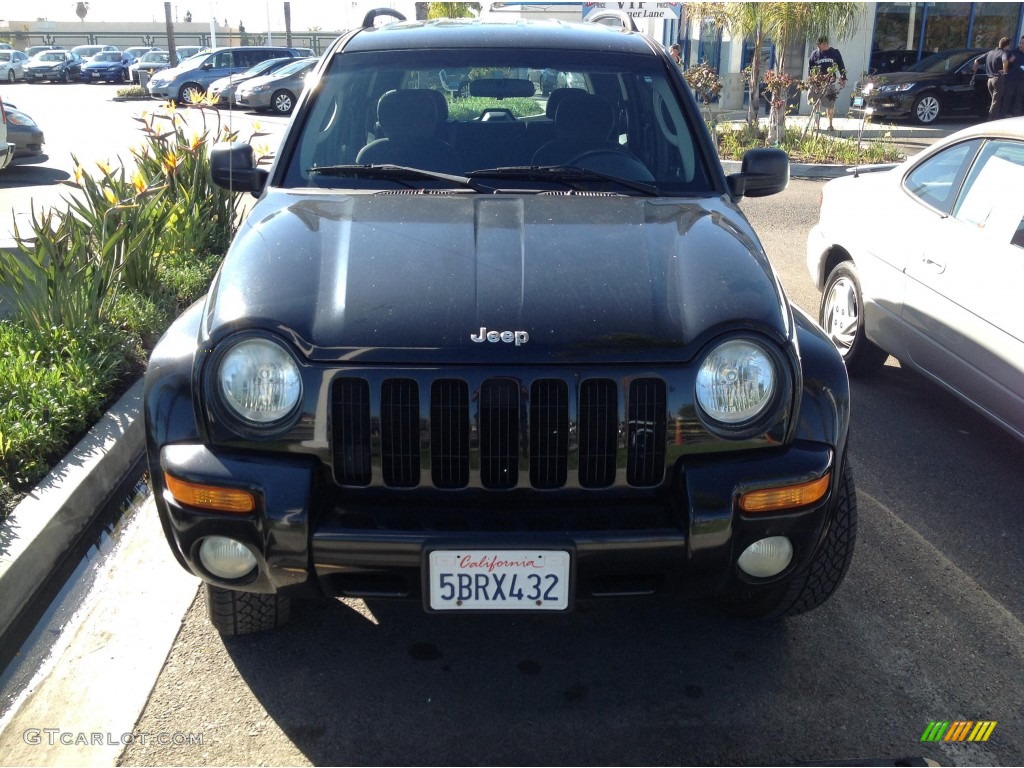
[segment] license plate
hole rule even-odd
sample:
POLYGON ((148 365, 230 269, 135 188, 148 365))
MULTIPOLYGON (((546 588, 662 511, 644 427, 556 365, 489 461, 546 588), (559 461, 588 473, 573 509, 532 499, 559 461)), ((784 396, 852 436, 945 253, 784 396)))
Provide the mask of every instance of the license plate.
POLYGON ((568 610, 570 555, 568 551, 548 550, 438 550, 428 553, 429 607, 434 610, 568 610))
POLYGON ((858 107, 862 107, 864 104, 864 98, 861 96, 855 96, 853 102, 853 106, 858 107))

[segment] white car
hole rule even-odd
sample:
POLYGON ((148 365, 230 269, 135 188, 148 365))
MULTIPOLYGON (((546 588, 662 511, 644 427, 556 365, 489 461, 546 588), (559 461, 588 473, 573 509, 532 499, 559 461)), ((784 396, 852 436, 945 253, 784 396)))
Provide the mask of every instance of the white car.
POLYGON ((24 79, 24 64, 28 62, 29 57, 24 52, 10 49, 0 50, 0 81, 5 81, 9 83, 24 79))
POLYGON ((6 114, 2 100, 0 100, 0 170, 2 170, 10 164, 14 156, 15 144, 8 142, 6 114))
POLYGON ((1020 439, 1024 439, 1024 321, 1020 293, 1024 278, 1024 140, 1024 117, 979 124, 951 135, 899 165, 834 180, 824 186, 819 220, 807 237, 807 266, 822 295, 819 321, 844 358, 850 374, 867 373, 881 366, 890 354, 953 393, 1020 439))

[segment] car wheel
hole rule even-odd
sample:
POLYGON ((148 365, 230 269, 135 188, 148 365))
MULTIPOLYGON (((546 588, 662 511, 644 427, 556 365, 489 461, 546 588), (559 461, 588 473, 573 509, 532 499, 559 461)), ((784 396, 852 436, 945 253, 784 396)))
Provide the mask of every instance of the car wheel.
POLYGON ((8 83, 13 84, 16 79, 16 75, 14 70, 9 70, 7 75, 7 79, 8 83))
POLYGON ((850 374, 865 374, 881 368, 889 354, 866 338, 864 323, 864 308, 862 291, 857 270, 853 262, 846 261, 837 265, 828 276, 822 296, 819 314, 819 323, 839 351, 850 374))
POLYGON ((460 84, 458 91, 458 97, 463 99, 470 97, 470 85, 469 81, 465 81, 460 84))
POLYGON ((60 81, 63 83, 70 83, 70 72, 66 70, 62 72, 60 81))
POLYGON ((184 104, 189 105, 198 103, 201 99, 202 93, 202 88, 198 83, 190 82, 183 85, 179 91, 177 101, 180 104, 184 104))
POLYGON ((925 125, 929 125, 935 122, 941 114, 941 103, 937 95, 933 93, 925 93, 918 96, 913 103, 912 112, 914 118, 918 124, 925 125))
POLYGON ((271 104, 273 111, 279 114, 288 114, 293 110, 295 101, 294 95, 288 91, 283 89, 274 93, 271 99, 271 104))
POLYGON ((840 585, 849 567, 855 549, 857 526, 857 503, 852 473, 847 465, 842 472, 833 516, 827 523, 828 527, 811 561, 788 580, 767 588, 750 587, 730 594, 719 606, 730 615, 753 619, 776 619, 799 614, 813 609, 824 603, 840 585))
POLYGON ((287 624, 290 617, 290 599, 277 594, 264 594, 241 592, 222 588, 206 583, 206 597, 209 619, 216 630, 223 636, 235 636, 277 629, 287 624))

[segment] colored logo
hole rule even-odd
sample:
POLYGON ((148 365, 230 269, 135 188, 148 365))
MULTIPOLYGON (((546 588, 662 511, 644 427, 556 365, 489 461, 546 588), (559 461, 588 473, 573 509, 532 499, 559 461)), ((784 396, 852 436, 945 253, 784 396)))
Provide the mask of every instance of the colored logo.
POLYGON ((998 721, 931 721, 925 729, 920 739, 921 742, 983 742, 988 741, 998 721))

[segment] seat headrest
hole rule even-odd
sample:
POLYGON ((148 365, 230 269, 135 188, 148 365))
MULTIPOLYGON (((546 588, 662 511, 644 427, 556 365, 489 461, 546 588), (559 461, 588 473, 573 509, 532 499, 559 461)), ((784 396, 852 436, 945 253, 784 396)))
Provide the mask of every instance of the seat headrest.
POLYGON ((440 118, 435 94, 442 97, 441 93, 428 89, 408 89, 390 91, 381 96, 377 106, 378 121, 389 138, 408 138, 432 136, 440 122, 440 118))
POLYGON ((548 118, 554 120, 558 105, 566 95, 574 90, 570 88, 556 88, 550 92, 546 105, 545 111, 548 118))
POLYGON ((590 94, 578 89, 567 89, 570 91, 560 100, 555 113, 555 122, 556 132, 559 137, 600 140, 609 138, 614 121, 614 115, 610 103, 602 97, 590 94))

